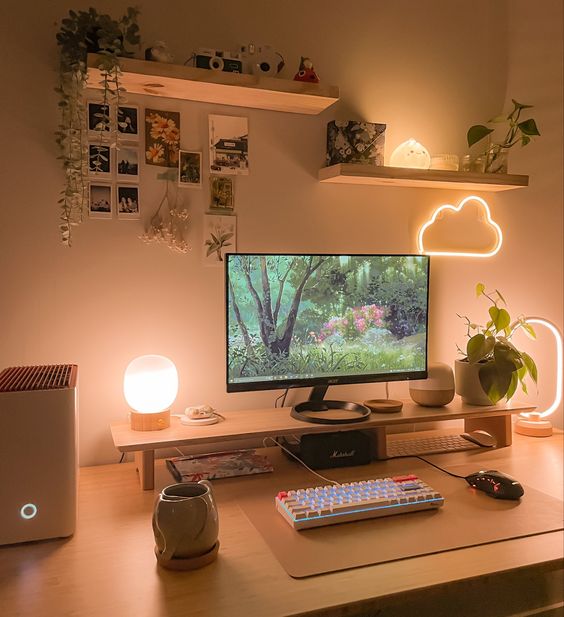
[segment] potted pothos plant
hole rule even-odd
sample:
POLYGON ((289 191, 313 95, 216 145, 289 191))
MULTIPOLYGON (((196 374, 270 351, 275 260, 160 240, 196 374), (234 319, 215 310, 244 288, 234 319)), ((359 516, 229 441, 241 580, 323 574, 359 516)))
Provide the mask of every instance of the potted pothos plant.
POLYGON ((507 309, 503 307, 505 300, 499 291, 487 292, 484 283, 477 283, 476 288, 476 296, 486 298, 491 304, 488 311, 489 318, 484 326, 471 321, 468 317, 459 315, 466 323, 468 340, 465 351, 459 348, 459 351, 464 357, 455 361, 455 375, 456 391, 467 404, 488 405, 495 404, 504 398, 508 401, 513 397, 519 385, 527 393, 526 376, 530 377, 537 384, 537 367, 530 355, 517 349, 511 340, 515 331, 521 327, 530 338, 536 338, 534 328, 521 316, 513 322, 507 309))
MULTIPOLYGON (((540 132, 534 119, 530 118, 521 121, 521 114, 523 110, 532 108, 533 106, 520 103, 513 99, 513 108, 507 116, 503 114, 495 117, 488 121, 488 124, 503 124, 507 125, 507 131, 501 142, 489 143, 483 155, 485 162, 484 172, 490 172, 507 173, 507 157, 509 149, 519 143, 523 146, 530 144, 532 136, 540 136, 540 132)), ((483 125, 474 125, 467 131, 467 144, 471 147, 493 133, 496 129, 483 125)))
MULTIPOLYGON (((102 78, 101 82, 102 94, 101 108, 96 129, 100 136, 100 145, 95 156, 103 157, 102 136, 109 135, 115 147, 117 136, 117 128, 115 119, 110 112, 112 104, 119 105, 124 90, 120 82, 121 74, 118 57, 131 55, 126 45, 138 45, 140 41, 137 19, 139 11, 130 7, 120 19, 115 20, 108 15, 98 13, 96 9, 90 8, 86 11, 70 11, 67 17, 63 19, 56 38, 60 49, 59 80, 57 88, 61 118, 56 137, 65 174, 65 185, 59 198, 61 239, 64 245, 72 246, 72 227, 81 222, 88 197, 88 155, 86 115, 84 93, 87 81, 87 53, 99 53, 101 58, 99 66, 102 78)), ((93 162, 94 167, 100 167, 101 159, 93 162)))

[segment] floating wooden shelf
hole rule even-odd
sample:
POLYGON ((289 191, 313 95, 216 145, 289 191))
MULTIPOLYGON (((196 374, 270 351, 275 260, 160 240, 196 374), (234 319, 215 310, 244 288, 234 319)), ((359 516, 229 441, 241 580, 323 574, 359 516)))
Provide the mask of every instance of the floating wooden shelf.
MULTIPOLYGON (((337 101, 339 97, 339 87, 322 84, 312 84, 276 78, 208 70, 185 66, 122 58, 120 64, 122 71, 122 85, 130 93, 236 106, 311 115, 318 114, 337 101)), ((99 66, 102 56, 95 54, 88 54, 88 87, 100 89, 101 76, 99 66)))
POLYGON ((327 183, 354 184, 427 188, 445 188, 476 191, 502 191, 520 188, 528 186, 529 177, 525 175, 513 175, 493 173, 480 173, 438 170, 432 170, 353 164, 338 164, 324 168, 319 171, 319 181, 327 183))

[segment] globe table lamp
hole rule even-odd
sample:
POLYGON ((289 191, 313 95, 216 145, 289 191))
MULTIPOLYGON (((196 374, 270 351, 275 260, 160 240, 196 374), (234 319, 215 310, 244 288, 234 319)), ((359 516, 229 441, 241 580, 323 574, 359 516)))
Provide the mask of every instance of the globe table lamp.
POLYGON ((132 430, 143 431, 160 430, 170 426, 170 407, 178 394, 178 374, 174 363, 168 358, 158 355, 145 355, 134 359, 127 367, 124 376, 124 397, 131 408, 130 417, 130 425, 132 430))
POLYGON ((545 326, 553 335, 555 340, 556 362, 556 389, 553 401, 544 411, 538 412, 521 413, 514 426, 515 432, 524 435, 536 437, 546 437, 552 435, 552 425, 548 417, 553 414, 562 402, 563 382, 563 346, 562 335, 556 326, 548 320, 538 317, 525 317, 523 321, 530 324, 537 324, 545 326))

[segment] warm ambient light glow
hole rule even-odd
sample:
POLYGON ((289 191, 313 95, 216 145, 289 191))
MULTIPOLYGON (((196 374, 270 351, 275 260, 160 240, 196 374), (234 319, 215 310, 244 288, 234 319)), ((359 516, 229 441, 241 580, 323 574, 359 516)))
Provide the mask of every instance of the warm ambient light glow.
POLYGON ((129 407, 140 413, 157 413, 169 409, 177 396, 178 388, 178 374, 174 363, 166 357, 158 355, 146 355, 134 359, 127 367, 124 377, 124 394, 129 407))
MULTIPOLYGON (((552 414, 558 408, 562 401, 563 387, 563 342, 561 333, 553 323, 543 318, 537 317, 525 317, 524 322, 531 324, 539 324, 545 326, 553 335, 555 339, 556 353, 556 390, 554 399, 552 403, 546 410, 539 412, 521 413, 519 417, 528 419, 532 418, 536 421, 546 418, 552 414)), ((519 327, 518 325, 515 332, 519 327)))
POLYGON ((487 202, 481 198, 476 196, 468 196, 461 201, 458 206, 454 206, 447 204, 441 206, 435 210, 430 220, 423 224, 419 231, 417 241, 419 254, 450 256, 481 257, 491 257, 498 253, 501 248, 503 240, 502 230, 499 226, 491 217, 491 213, 487 202), (441 213, 448 210, 456 212, 460 212, 469 201, 476 201, 483 207, 486 217, 486 222, 494 229, 497 239, 495 248, 487 253, 473 252, 439 251, 429 251, 425 250, 423 238, 426 230, 435 223, 436 219, 441 215, 441 213))
POLYGON ((390 166, 395 167, 423 169, 428 169, 431 162, 431 158, 426 148, 414 139, 409 139, 395 148, 390 157, 390 166))

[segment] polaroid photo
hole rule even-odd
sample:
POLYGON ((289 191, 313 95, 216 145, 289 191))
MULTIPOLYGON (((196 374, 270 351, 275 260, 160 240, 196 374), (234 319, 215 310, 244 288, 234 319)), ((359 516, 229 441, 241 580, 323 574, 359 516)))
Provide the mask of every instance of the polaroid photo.
POLYGON ((117 111, 117 129, 123 139, 136 140, 139 138, 139 108, 136 106, 118 106, 117 111))
POLYGON ((224 256, 226 252, 232 252, 236 251, 236 216, 232 215, 225 216, 212 214, 204 215, 203 240, 203 252, 202 256, 204 265, 213 266, 221 266, 224 261, 224 256))
POLYGON ((88 130, 91 134, 95 134, 99 135, 101 133, 109 137, 110 131, 111 115, 110 117, 111 111, 109 105, 105 105, 101 103, 89 102, 87 104, 87 120, 88 130))
POLYGON ((118 184, 116 188, 117 194, 117 215, 118 219, 140 219, 139 188, 137 185, 130 185, 118 184))
POLYGON ((180 187, 187 187, 202 188, 202 152, 179 150, 178 177, 178 183, 180 187))
POLYGON ((210 175, 210 210, 222 211, 230 213, 234 210, 234 179, 230 177, 218 176, 210 175))
POLYGON ((100 184, 91 182, 89 188, 89 218, 108 219, 112 219, 112 186, 109 184, 100 184))
POLYGON ((139 177, 139 150, 137 146, 132 146, 120 145, 118 150, 115 151, 115 156, 117 163, 117 179, 123 181, 137 181, 139 177))
POLYGON ((224 175, 249 175, 248 145, 248 118, 232 116, 210 115, 209 120, 210 173, 218 173, 224 175))
POLYGON ((99 178, 106 178, 110 179, 112 174, 111 162, 112 156, 110 146, 106 144, 94 143, 89 143, 88 148, 88 165, 89 175, 99 178))

